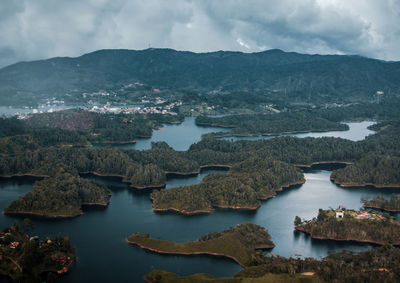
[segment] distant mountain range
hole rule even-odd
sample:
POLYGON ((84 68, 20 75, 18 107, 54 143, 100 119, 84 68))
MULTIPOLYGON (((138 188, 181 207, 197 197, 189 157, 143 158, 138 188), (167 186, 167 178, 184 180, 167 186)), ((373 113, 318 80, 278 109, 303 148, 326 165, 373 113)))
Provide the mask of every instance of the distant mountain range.
POLYGON ((2 105, 14 104, 31 99, 37 99, 56 96, 61 98, 66 95, 79 95, 83 92, 118 89, 122 85, 138 81, 156 88, 166 89, 174 91, 191 90, 206 94, 210 92, 253 92, 310 98, 310 96, 340 99, 362 99, 373 96, 378 90, 400 94, 400 62, 388 62, 356 56, 330 55, 308 55, 282 51, 275 49, 257 53, 226 52, 196 53, 166 49, 151 49, 138 51, 132 50, 99 50, 76 58, 60 57, 37 61, 17 63, 0 69, 0 101, 2 105))

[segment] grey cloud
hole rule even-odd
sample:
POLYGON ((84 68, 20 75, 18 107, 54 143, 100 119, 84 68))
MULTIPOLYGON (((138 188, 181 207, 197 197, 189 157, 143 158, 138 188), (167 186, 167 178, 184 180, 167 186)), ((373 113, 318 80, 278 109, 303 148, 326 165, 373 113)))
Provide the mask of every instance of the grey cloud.
POLYGON ((212 0, 148 0, 144 1, 116 0, 55 0, 16 0, 4 2, 0 7, 0 67, 21 60, 32 60, 57 56, 76 56, 99 49, 114 48, 143 49, 149 47, 163 47, 200 52, 223 50, 236 50, 250 52, 273 48, 308 53, 324 53, 355 54, 389 60, 400 60, 400 52, 398 47, 400 43, 400 3, 395 0, 349 0, 345 1, 335 0, 272 0, 268 1, 256 0, 239 1, 235 0, 216 1, 212 0))

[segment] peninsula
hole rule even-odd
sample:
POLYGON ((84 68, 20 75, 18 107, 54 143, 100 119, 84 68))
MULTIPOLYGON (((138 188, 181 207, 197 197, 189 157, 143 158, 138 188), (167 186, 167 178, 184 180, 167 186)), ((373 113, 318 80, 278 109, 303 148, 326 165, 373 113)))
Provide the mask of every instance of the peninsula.
POLYGON ((214 118, 214 117, 202 116, 196 117, 196 124, 200 126, 209 126, 231 128, 232 130, 226 134, 222 132, 209 134, 209 136, 218 137, 241 136, 257 136, 276 135, 307 132, 316 132, 338 130, 344 131, 349 129, 347 125, 339 123, 335 121, 330 121, 315 114, 310 112, 283 112, 271 114, 232 115, 214 118))
POLYGON ((361 199, 364 208, 369 208, 381 210, 391 212, 400 212, 400 194, 392 194, 391 198, 388 200, 383 197, 383 195, 380 195, 372 197, 365 197, 361 199))
POLYGON ((156 270, 149 273, 144 276, 145 281, 149 283, 178 283, 201 282, 219 283, 220 282, 249 283, 247 282, 262 283, 289 282, 294 283, 307 282, 312 283, 335 282, 399 282, 400 276, 396 271, 400 266, 398 259, 400 256, 400 249, 392 246, 385 246, 357 253, 349 251, 333 252, 326 257, 319 260, 311 258, 288 258, 272 255, 264 258, 264 262, 258 265, 247 267, 240 271, 230 278, 217 278, 208 274, 195 274, 184 277, 181 277, 176 274, 166 271, 156 270))
POLYGON ((154 211, 174 211, 185 214, 206 213, 212 212, 216 208, 233 209, 256 210, 261 204, 260 200, 264 200, 275 196, 277 191, 290 186, 304 183, 305 181, 303 174, 300 169, 286 163, 267 159, 251 158, 233 166, 227 174, 213 174, 205 177, 200 184, 189 186, 173 188, 168 190, 158 191, 154 191, 151 195, 154 211))
POLYGON ((3 214, 26 215, 34 215, 55 218, 62 218, 75 217, 83 214, 81 206, 88 205, 107 206, 111 194, 109 190, 102 184, 75 176, 61 171, 51 177, 35 182, 33 190, 22 196, 17 200, 13 201, 10 205, 5 208, 3 214))
POLYGON ((305 233, 316 239, 342 241, 351 241, 363 243, 368 243, 380 245, 385 245, 389 244, 396 245, 400 245, 400 222, 386 214, 367 211, 341 210, 324 210, 320 209, 317 217, 307 221, 303 221, 297 216, 295 220, 295 229, 305 233))
POLYGON ((232 259, 243 267, 256 265, 263 262, 264 255, 257 250, 271 249, 275 246, 271 240, 271 237, 263 227, 250 223, 245 224, 240 224, 235 227, 226 229, 220 233, 216 232, 201 237, 196 241, 184 243, 177 243, 169 241, 150 238, 148 234, 135 233, 137 234, 130 236, 125 240, 130 244, 134 244, 144 249, 159 253, 168 254, 193 255, 205 254, 215 256, 222 256, 232 259))

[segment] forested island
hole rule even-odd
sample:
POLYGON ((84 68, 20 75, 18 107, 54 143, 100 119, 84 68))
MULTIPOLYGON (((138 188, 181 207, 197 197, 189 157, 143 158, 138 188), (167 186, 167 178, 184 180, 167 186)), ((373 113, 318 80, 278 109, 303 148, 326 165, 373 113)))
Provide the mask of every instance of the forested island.
POLYGON ((303 221, 297 216, 295 220, 295 229, 310 235, 313 239, 322 239, 340 241, 350 241, 370 243, 381 245, 391 244, 394 245, 400 245, 400 223, 394 218, 386 214, 368 211, 340 210, 324 210, 320 209, 317 217, 310 220, 303 221))
POLYGON ((311 258, 286 258, 278 256, 272 256, 264 257, 264 263, 254 266, 248 267, 240 271, 230 278, 217 278, 211 275, 205 274, 196 274, 185 277, 181 277, 173 273, 159 270, 153 271, 145 275, 144 279, 148 282, 153 283, 169 283, 210 282, 214 283, 221 282, 266 282, 270 283, 281 282, 290 282, 294 283, 307 282, 313 283, 332 282, 336 283, 343 282, 396 282, 400 281, 400 265, 399 261, 400 253, 400 249, 392 246, 383 246, 367 251, 357 253, 349 251, 344 251, 335 253, 331 253, 326 257, 319 260, 311 258))
POLYGON ((166 211, 171 210, 186 214, 202 213, 211 212, 216 208, 242 209, 253 210, 257 209, 260 205, 260 200, 267 199, 275 196, 277 191, 281 190, 285 187, 301 184, 305 182, 304 177, 300 169, 286 163, 268 159, 260 159, 252 157, 232 167, 227 174, 213 174, 205 177, 201 183, 197 185, 173 188, 168 190, 154 191, 150 196, 153 202, 153 211, 166 211))
POLYGON ((310 112, 283 112, 276 114, 264 114, 242 115, 232 115, 214 118, 214 117, 200 116, 196 118, 196 124, 200 126, 208 126, 232 128, 231 132, 225 133, 216 133, 208 134, 214 137, 235 136, 251 136, 276 135, 306 132, 315 132, 339 130, 343 131, 349 129, 347 125, 319 117, 310 112))
POLYGON ((158 129, 165 123, 180 123, 184 120, 184 116, 180 115, 158 114, 116 114, 91 112, 84 110, 76 109, 73 109, 49 113, 34 114, 24 120, 19 120, 15 117, 9 118, 0 118, 0 154, 5 155, 20 153, 36 150, 43 147, 68 145, 83 146, 89 146, 93 144, 104 143, 134 143, 139 138, 150 138, 154 129, 158 129))
POLYGON ((9 277, 15 282, 56 282, 59 275, 67 273, 76 260, 75 250, 72 248, 70 238, 66 235, 64 236, 50 237, 43 241, 40 241, 38 236, 31 236, 26 234, 34 229, 32 223, 29 219, 25 219, 22 226, 15 223, 10 227, 3 230, 0 234, 0 274, 9 277))
POLYGON ((361 200, 362 203, 364 208, 370 208, 382 210, 390 212, 400 212, 400 194, 392 194, 390 199, 389 200, 384 198, 384 196, 380 194, 380 195, 372 197, 363 197, 361 200))
POLYGON ((184 243, 177 243, 169 241, 151 238, 148 234, 144 234, 136 233, 125 240, 130 244, 136 245, 144 249, 159 253, 168 254, 193 255, 205 254, 210 255, 227 257, 232 259, 244 267, 257 265, 263 262, 265 256, 258 250, 273 249, 274 245, 269 234, 262 226, 250 223, 245 224, 238 224, 237 226, 229 228, 221 232, 216 232, 205 235, 201 237, 196 241, 184 243))
POLYGON ((111 192, 101 183, 96 182, 81 178, 65 172, 60 171, 53 176, 34 182, 33 190, 20 197, 4 209, 3 213, 7 214, 26 215, 34 215, 48 217, 74 217, 83 214, 81 206, 88 205, 107 206, 111 192))
POLYGON ((360 186, 373 186, 378 188, 393 187, 400 187, 400 157, 398 156, 374 154, 368 154, 353 164, 334 171, 331 176, 331 180, 335 183, 343 187, 360 186))
MULTIPOLYGON (((334 162, 339 163, 361 162, 363 157, 368 161, 371 155, 375 163, 383 165, 376 168, 382 168, 374 178, 383 178, 387 184, 394 185, 398 182, 398 171, 385 167, 387 162, 398 161, 400 142, 398 138, 400 131, 400 125, 398 120, 379 124, 378 133, 358 142, 333 137, 315 138, 306 138, 284 137, 267 140, 230 142, 232 141, 205 138, 193 145, 186 151, 176 151, 163 142, 153 143, 151 150, 124 150, 113 148, 96 148, 92 149, 72 147, 49 147, 19 154, 13 157, 0 159, 0 176, 5 177, 27 175, 53 176, 61 169, 73 175, 80 173, 90 173, 103 176, 117 176, 135 188, 159 188, 165 185, 167 173, 187 175, 199 173, 200 169, 209 166, 224 166, 231 169, 227 175, 217 174, 207 176, 199 185, 177 188, 166 191, 152 193, 154 208, 162 210, 174 209, 188 212, 203 211, 208 212, 217 207, 256 209, 260 204, 260 200, 274 196, 276 191, 282 187, 303 182, 302 173, 292 165, 309 166, 313 164, 334 162)), ((352 166, 333 172, 332 177, 343 171, 351 170, 352 166)), ((359 178, 357 173, 349 176, 354 179, 359 178)), ((364 169, 369 174, 370 166, 364 169)))

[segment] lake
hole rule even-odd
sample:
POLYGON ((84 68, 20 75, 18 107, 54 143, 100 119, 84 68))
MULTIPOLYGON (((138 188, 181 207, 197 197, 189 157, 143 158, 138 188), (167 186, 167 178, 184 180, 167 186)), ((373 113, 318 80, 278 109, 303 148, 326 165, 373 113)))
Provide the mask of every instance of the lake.
MULTIPOLYGON (((182 242, 195 240, 203 234, 222 230, 240 223, 252 222, 263 226, 269 231, 276 246, 270 253, 285 256, 322 257, 327 255, 328 251, 345 249, 359 251, 371 248, 369 244, 339 243, 328 241, 314 240, 293 230, 293 222, 296 215, 306 219, 316 216, 319 208, 335 207, 342 205, 356 209, 360 208, 360 197, 381 192, 388 197, 395 190, 389 189, 382 190, 371 188, 340 188, 328 180, 333 166, 321 165, 305 170, 306 183, 300 186, 290 188, 278 193, 277 197, 265 201, 256 212, 218 210, 211 214, 188 216, 172 213, 156 213, 151 210, 150 191, 137 191, 133 190, 116 178, 90 177, 101 181, 111 189, 113 194, 107 208, 89 208, 84 215, 71 219, 48 220, 37 218, 33 219, 35 227, 34 233, 44 238, 48 235, 69 234, 77 252, 78 262, 67 276, 63 277, 61 282, 140 282, 144 274, 156 269, 162 269, 183 275, 204 272, 220 277, 233 275, 242 268, 229 259, 206 256, 191 256, 191 257, 155 254, 127 244, 125 238, 135 232, 149 233, 153 237, 182 242)), ((200 140, 198 134, 216 130, 212 128, 201 128, 196 126, 192 118, 179 125, 170 125, 155 133, 154 138, 160 132, 174 149, 187 149, 191 143, 200 140), (192 135, 186 138, 186 143, 182 140, 187 135, 192 135)), ((0 209, 3 210, 5 206, 32 188, 33 178, 25 178, 0 179, 0 209)), ((167 181, 167 189, 175 186, 199 183, 204 176, 221 170, 203 170, 200 175, 187 177, 169 177, 167 181)), ((366 129, 370 122, 353 123, 348 132, 339 132, 355 140, 360 139, 373 132, 366 129)), ((6 227, 12 224, 14 220, 24 218, 0 214, 0 227, 6 227)), ((310 133, 324 135, 329 133, 310 133)))

